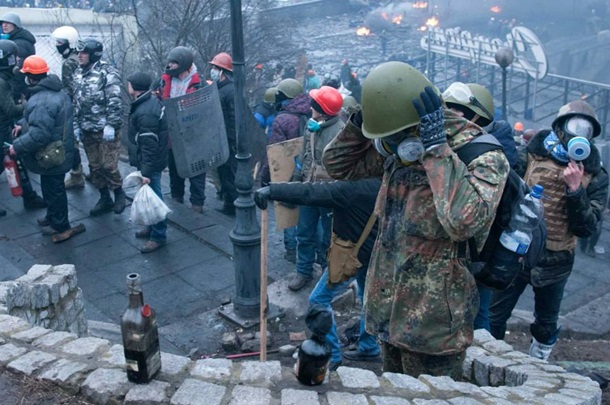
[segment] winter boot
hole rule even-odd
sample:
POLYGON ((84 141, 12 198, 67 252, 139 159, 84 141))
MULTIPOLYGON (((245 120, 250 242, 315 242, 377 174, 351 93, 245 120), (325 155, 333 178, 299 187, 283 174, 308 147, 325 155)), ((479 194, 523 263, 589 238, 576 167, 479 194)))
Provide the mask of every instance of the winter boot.
POLYGON ((114 207, 114 204, 111 197, 108 188, 104 188, 99 190, 100 194, 100 198, 94 208, 90 210, 90 216, 98 216, 112 211, 114 207))
POLYGON ((114 206, 114 213, 116 214, 120 214, 125 210, 126 204, 126 197, 125 193, 121 187, 118 187, 118 188, 114 190, 115 199, 114 206))
POLYGON ((548 359, 556 342, 552 344, 543 344, 537 341, 533 336, 531 344, 529 351, 529 356, 537 358, 544 360, 548 359))
POLYGON ((65 187, 68 191, 68 189, 74 189, 81 188, 85 186, 85 177, 83 171, 82 164, 75 170, 71 170, 69 177, 65 182, 65 187))

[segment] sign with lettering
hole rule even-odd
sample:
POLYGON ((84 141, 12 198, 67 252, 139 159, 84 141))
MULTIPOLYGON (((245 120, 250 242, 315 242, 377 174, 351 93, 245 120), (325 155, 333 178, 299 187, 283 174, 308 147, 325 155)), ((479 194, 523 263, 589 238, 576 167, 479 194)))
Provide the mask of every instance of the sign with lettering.
POLYGON ((473 35, 467 31, 462 31, 459 27, 444 29, 436 27, 430 27, 428 33, 422 37, 420 44, 423 49, 436 53, 469 60, 475 63, 481 63, 489 65, 496 65, 495 54, 500 48, 509 47, 514 51, 514 60, 511 67, 516 71, 523 72, 536 79, 543 79, 548 72, 548 62, 541 42, 533 32, 526 27, 518 26, 513 28, 504 41, 499 38, 490 38, 479 35, 473 35))

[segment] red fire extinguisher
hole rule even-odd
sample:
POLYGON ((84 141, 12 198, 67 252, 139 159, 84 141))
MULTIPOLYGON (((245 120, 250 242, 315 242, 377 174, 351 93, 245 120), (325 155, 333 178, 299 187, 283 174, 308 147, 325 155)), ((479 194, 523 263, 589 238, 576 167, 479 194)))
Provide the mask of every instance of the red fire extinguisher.
POLYGON ((5 153, 3 164, 5 169, 8 182, 12 195, 16 197, 22 196, 23 192, 17 164, 9 155, 8 148, 5 153))

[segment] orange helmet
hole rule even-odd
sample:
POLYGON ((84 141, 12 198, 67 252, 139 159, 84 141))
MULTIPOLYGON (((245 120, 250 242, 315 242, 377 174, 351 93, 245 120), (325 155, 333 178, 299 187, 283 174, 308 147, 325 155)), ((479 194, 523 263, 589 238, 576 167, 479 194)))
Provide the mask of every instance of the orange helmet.
POLYGON ((47 63, 41 56, 33 55, 28 57, 24 60, 22 69, 20 71, 23 73, 36 74, 40 74, 47 73, 49 70, 47 63))
POLYGON ((523 131, 524 129, 523 123, 521 122, 516 122, 514 125, 514 130, 517 131, 523 131))
POLYGON ((343 103, 343 99, 339 91, 333 87, 327 86, 323 86, 318 89, 314 89, 309 92, 310 97, 318 104, 327 115, 334 116, 338 114, 341 110, 343 103))
POLYGON ((229 54, 225 52, 222 52, 213 57, 213 58, 209 63, 213 65, 229 71, 232 72, 233 70, 232 58, 229 54))

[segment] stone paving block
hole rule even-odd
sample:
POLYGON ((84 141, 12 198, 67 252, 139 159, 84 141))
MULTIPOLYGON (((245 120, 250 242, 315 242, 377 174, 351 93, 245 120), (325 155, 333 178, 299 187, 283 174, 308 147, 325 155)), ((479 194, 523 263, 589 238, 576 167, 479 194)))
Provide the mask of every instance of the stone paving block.
POLYGON ((8 315, 0 315, 0 336, 9 337, 14 334, 25 330, 31 328, 30 324, 24 320, 20 318, 8 315))
POLYGON ((484 402, 479 401, 475 399, 466 397, 457 397, 455 398, 449 399, 448 402, 455 405, 484 405, 484 402))
POLYGON ((66 332, 52 332, 32 341, 32 345, 36 347, 49 348, 69 342, 78 338, 77 334, 66 332))
POLYGON ((33 282, 41 278, 51 271, 53 267, 52 265, 40 264, 35 264, 30 268, 26 274, 16 279, 16 281, 29 282, 33 282))
POLYGON ((161 352, 161 372, 165 374, 173 376, 178 374, 184 371, 190 365, 191 361, 188 357, 175 355, 173 354, 161 352))
POLYGON ((370 399, 372 401, 373 405, 410 405, 410 402, 407 400, 402 398, 396 397, 375 396, 371 396, 370 399))
POLYGON ((4 305, 0 305, 0 315, 7 314, 8 314, 8 308, 4 305))
POLYGON ((6 343, 6 340, 0 337, 0 345, 2 345, 6 343))
POLYGON ((514 366, 510 366, 505 369, 505 384, 510 387, 513 387, 521 385, 527 380, 529 372, 533 372, 538 371, 536 367, 532 365, 516 365, 514 366))
POLYGON ((129 390, 134 385, 128 381, 126 373, 123 370, 98 368, 94 371, 86 378, 81 387, 81 391, 85 397, 89 398, 93 402, 97 404, 105 405, 112 402, 120 402, 129 390))
POLYGON ((489 382, 491 386, 499 386, 504 385, 505 381, 505 371, 506 367, 516 364, 512 361, 500 357, 492 356, 489 357, 493 360, 489 366, 489 382))
POLYGON ((602 395, 601 389, 596 390, 598 391, 592 392, 590 391, 585 394, 580 390, 568 389, 564 388, 559 390, 559 394, 571 397, 578 398, 582 400, 584 405, 596 405, 601 403, 602 395))
POLYGON ((78 390, 78 385, 85 375, 90 366, 84 363, 70 361, 66 359, 59 359, 56 363, 52 364, 49 369, 42 373, 38 378, 44 380, 51 381, 60 385, 65 389, 68 388, 72 393, 76 393, 78 390))
POLYGON ((544 396, 545 403, 551 404, 556 405, 554 404, 569 405, 583 405, 586 403, 583 400, 576 398, 555 393, 551 393, 544 396))
POLYGON ((92 355, 98 351, 107 351, 110 345, 109 340, 92 337, 85 337, 83 338, 79 338, 66 344, 62 347, 62 351, 65 353, 77 355, 82 356, 88 356, 92 355))
POLYGON ((222 379, 230 377, 231 374, 232 362, 231 360, 223 359, 204 359, 196 361, 195 365, 191 371, 191 376, 195 377, 216 379, 222 379))
POLYGON ((28 376, 38 372, 41 368, 57 359, 57 357, 51 354, 40 351, 32 351, 14 360, 7 365, 7 368, 12 371, 22 373, 28 375, 28 376))
POLYGON ((171 405, 220 405, 226 390, 226 388, 222 386, 197 380, 193 379, 185 379, 170 401, 171 405))
POLYGON ((561 386, 561 382, 557 378, 552 379, 548 379, 529 378, 522 386, 549 390, 553 389, 557 389, 561 386))
POLYGON ((510 394, 522 399, 532 401, 540 396, 545 393, 545 390, 533 387, 521 386, 516 387, 506 387, 506 389, 510 394))
POLYGON ((565 373, 566 371, 564 368, 556 365, 548 364, 541 364, 537 365, 537 367, 542 370, 552 373, 565 373))
POLYGON ((171 386, 169 383, 155 380, 151 380, 148 384, 139 384, 132 387, 128 392, 125 398, 124 405, 145 405, 166 404, 168 400, 168 396, 167 394, 168 390, 171 386))
POLYGON ((124 354, 124 349, 123 345, 117 344, 114 345, 107 351, 100 356, 100 359, 116 367, 123 368, 126 366, 126 362, 124 354))
MULTIPOLYGON (((492 405, 516 405, 516 403, 514 401, 510 401, 505 399, 497 398, 486 399, 487 404, 492 405)), ((525 405, 527 404, 522 404, 525 405)), ((552 404, 555 405, 557 404, 552 404)))
POLYGON ((281 405, 321 405, 318 397, 318 393, 314 391, 299 390, 291 389, 283 389, 281 392, 281 405))
POLYGON ((328 392, 326 395, 328 405, 369 405, 368 401, 364 395, 360 394, 354 394, 339 392, 328 392))
POLYGON ((10 343, 0 346, 0 365, 5 365, 14 359, 26 353, 27 349, 13 345, 10 343))
POLYGON ((600 388, 599 384, 594 381, 589 379, 589 381, 574 381, 568 380, 563 384, 563 388, 569 389, 573 389, 587 392, 590 391, 597 392, 600 388))
MULTIPOLYGON (((504 399, 506 399, 510 396, 510 392, 508 391, 507 391, 506 387, 480 387, 482 391, 489 395, 493 397, 504 399)), ((491 399, 487 398, 486 400, 488 401, 491 399)))
POLYGON ((426 400, 428 399, 415 399, 411 402, 415 405, 446 405, 450 403, 446 401, 438 399, 426 400))
POLYGON ((268 405, 271 401, 271 390, 264 388, 259 388, 243 386, 236 386, 232 392, 231 400, 229 405, 268 405))
POLYGON ((402 374, 386 372, 382 374, 382 378, 386 379, 393 387, 400 388, 408 391, 412 393, 417 394, 430 393, 430 387, 419 380, 406 374, 402 374))
POLYGON ((473 365, 474 373, 474 381, 480 386, 486 386, 490 385, 490 368, 493 362, 492 356, 481 356, 474 359, 473 365))
POLYGON ((514 350, 512 346, 505 342, 500 340, 494 340, 484 343, 482 346, 484 349, 496 354, 510 352, 514 350))
POLYGON ((10 288, 7 292, 6 297, 6 301, 5 303, 9 311, 15 308, 19 308, 24 307, 30 303, 30 291, 29 284, 25 283, 17 282, 13 282, 10 288))
POLYGON ((241 381, 275 382, 281 380, 281 365, 279 361, 269 361, 265 362, 246 362, 242 363, 242 370, 240 376, 241 381))
POLYGON ((526 354, 522 352, 516 351, 511 351, 513 352, 504 353, 502 356, 506 358, 510 358, 519 359, 528 358, 530 357, 526 354))
POLYGON ((462 377, 472 382, 474 378, 474 359, 483 356, 487 353, 484 349, 476 346, 470 346, 466 351, 465 357, 462 366, 462 377))
POLYGON ((47 334, 53 332, 50 330, 42 327, 36 326, 31 328, 15 334, 11 336, 14 339, 28 343, 32 342, 36 339, 47 334))
MULTIPOLYGON (((31 308, 37 309, 46 308, 51 305, 51 295, 50 286, 47 284, 30 284, 30 304, 31 308)), ((57 290, 57 296, 59 295, 57 290)))
POLYGON ((480 346, 484 344, 485 343, 496 340, 487 330, 483 329, 478 329, 474 331, 473 345, 477 345, 480 346))
POLYGON ((379 381, 375 373, 369 370, 347 367, 339 367, 337 370, 337 374, 338 374, 344 387, 353 388, 377 388, 380 386, 379 381))

